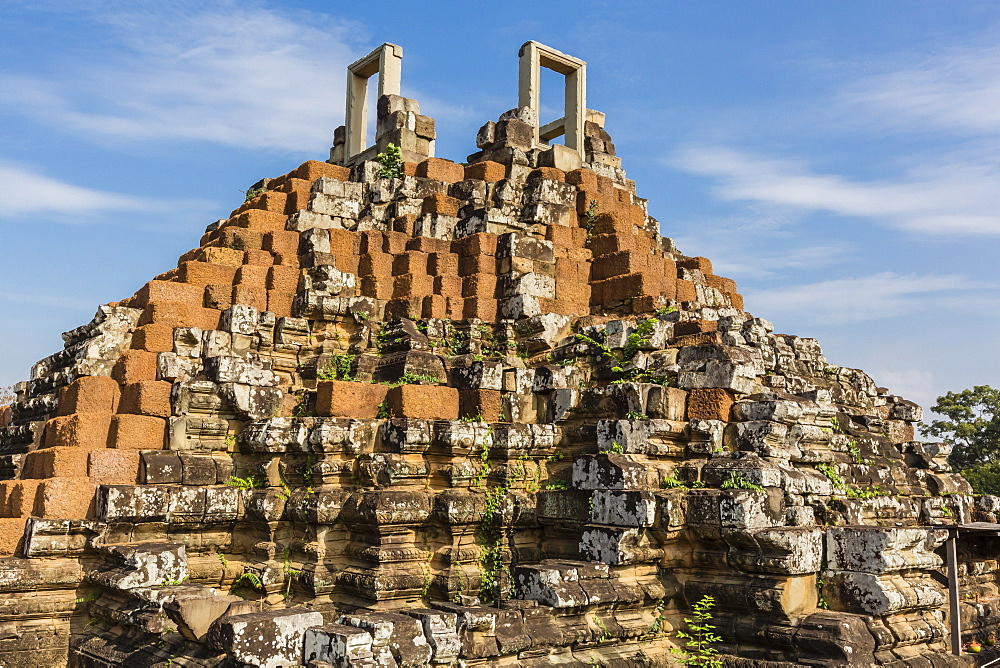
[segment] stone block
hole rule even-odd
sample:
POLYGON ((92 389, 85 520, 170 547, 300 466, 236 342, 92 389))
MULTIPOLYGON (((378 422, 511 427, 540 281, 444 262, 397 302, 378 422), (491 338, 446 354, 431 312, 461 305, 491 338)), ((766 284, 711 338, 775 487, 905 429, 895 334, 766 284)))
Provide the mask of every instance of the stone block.
POLYGON ((293 310, 295 298, 295 293, 278 290, 267 290, 267 310, 272 313, 277 317, 289 317, 293 314, 293 310))
POLYGON ((697 290, 695 284, 688 280, 682 279, 677 279, 675 283, 675 299, 680 302, 690 302, 697 301, 697 290))
POLYGON ((152 323, 137 328, 133 335, 131 346, 132 349, 140 350, 157 353, 162 352, 169 352, 173 350, 173 334, 174 326, 166 324, 152 323))
POLYGON ((391 388, 386 395, 386 401, 391 415, 395 417, 401 417, 425 419, 456 420, 459 416, 459 394, 457 389, 448 387, 438 386, 408 384, 391 388))
POLYGON ((124 386, 121 403, 120 412, 124 413, 155 416, 165 418, 171 416, 171 394, 172 384, 165 381, 138 381, 124 386))
POLYGON ((491 274, 474 274, 462 277, 462 297, 485 299, 492 299, 496 297, 497 276, 491 274))
POLYGON ((285 266, 270 266, 267 272, 265 285, 268 290, 275 290, 294 293, 298 288, 301 272, 297 267, 285 266))
MULTIPOLYGON (((435 288, 435 294, 424 296, 421 302, 420 317, 423 319, 444 319, 448 317, 448 307, 447 298, 439 294, 436 294, 437 290, 435 288)), ((436 286, 437 278, 434 284, 436 286)))
POLYGON ((244 251, 243 266, 250 267, 271 267, 274 263, 274 254, 267 250, 244 251))
POLYGON ((709 389, 691 389, 687 397, 687 420, 717 420, 725 422, 730 421, 730 414, 734 401, 733 394, 726 389, 713 388, 709 389))
POLYGON ((701 257, 690 257, 682 259, 677 262, 677 266, 681 268, 701 271, 703 274, 708 275, 713 273, 711 261, 707 258, 701 257))
POLYGON ((308 629, 305 636, 304 660, 311 662, 322 661, 338 666, 346 666, 372 662, 372 635, 361 628, 340 624, 328 624, 323 626, 308 629))
POLYGON ((397 299, 407 299, 415 297, 421 297, 433 293, 433 280, 429 275, 408 274, 395 277, 393 283, 393 297, 397 299))
POLYGON ((162 450, 166 441, 166 420, 162 418, 144 415, 120 414, 112 417, 110 433, 108 437, 109 446, 119 449, 142 450, 162 450))
POLYGON ((22 472, 22 477, 32 479, 44 479, 58 477, 70 477, 78 475, 87 470, 88 455, 91 451, 79 447, 65 446, 59 446, 39 449, 28 453, 24 456, 22 472))
POLYGON ((452 246, 453 252, 457 253, 460 257, 466 257, 480 255, 495 256, 497 251, 498 235, 482 232, 463 237, 452 242, 452 246))
POLYGON ((85 376, 72 381, 60 394, 57 416, 66 416, 76 413, 113 413, 117 411, 120 398, 120 392, 118 383, 110 377, 102 376, 85 376))
POLYGON ((263 234, 258 231, 232 226, 226 226, 220 230, 217 245, 224 247, 233 248, 242 251, 261 250, 263 246, 263 234))
POLYGON ((248 306, 260 311, 266 310, 267 306, 267 293, 266 288, 247 285, 234 285, 232 289, 232 300, 233 305, 239 305, 248 306))
POLYGON ((329 417, 375 418, 382 403, 386 397, 389 387, 385 385, 371 383, 330 380, 322 380, 317 383, 316 409, 317 415, 329 417))
MULTIPOLYGON (((249 603, 235 596, 220 594, 214 589, 205 588, 200 591, 187 592, 170 597, 163 605, 163 610, 177 625, 177 629, 185 638, 195 641, 203 640, 215 621, 231 612, 231 606, 249 603)), ((247 605, 246 614, 252 611, 252 605, 247 605)))
POLYGON ((8 490, 6 502, 7 514, 12 517, 27 517, 35 514, 36 502, 38 498, 38 489, 43 481, 35 479, 11 481, 13 483, 8 490))
MULTIPOLYGON (((232 266, 207 263, 208 262, 180 262, 180 277, 183 282, 191 285, 203 287, 212 284, 233 284, 237 268, 232 266)), ((189 299, 187 303, 195 303, 200 305, 201 295, 196 298, 189 299)))
POLYGON ((647 396, 646 413, 652 418, 659 418, 676 421, 682 421, 687 419, 687 391, 677 388, 662 386, 651 387, 647 396))
MULTIPOLYGON (((40 517, 47 519, 85 519, 94 515, 94 498, 97 485, 87 477, 61 477, 43 481, 39 486, 36 499, 35 510, 40 517)), ((80 472, 86 471, 85 466, 80 472)))
POLYGON ((25 530, 25 520, 19 516, 14 518, 0 518, 0 556, 9 556, 15 554, 20 546, 25 530))
POLYGON ((461 201, 441 193, 434 193, 423 199, 422 209, 422 213, 429 214, 440 214, 450 216, 458 216, 459 209, 461 205, 461 201))
POLYGON ((464 299, 462 317, 468 319, 477 319, 489 322, 497 320, 498 303, 496 299, 488 298, 471 297, 464 299))
POLYGON ((317 180, 322 177, 326 177, 342 181, 350 181, 350 169, 346 167, 325 162, 315 161, 310 160, 304 163, 288 174, 288 178, 301 179, 312 182, 317 180))
POLYGON ((153 352, 134 350, 129 350, 122 354, 116 363, 112 371, 111 377, 122 385, 141 381, 155 381, 157 377, 157 364, 158 354, 153 352))
POLYGON ((435 276, 433 279, 433 286, 434 294, 446 297, 459 298, 463 296, 463 278, 456 275, 446 275, 442 276, 435 276))
POLYGON ((247 264, 238 268, 236 273, 235 280, 236 284, 261 289, 266 289, 269 266, 247 264))
MULTIPOLYGON (((238 267, 244 263, 245 252, 240 250, 224 247, 209 246, 209 247, 200 248, 193 258, 200 261, 214 264, 238 267)), ((177 298, 171 299, 164 297, 169 301, 187 301, 184 299, 177 298)), ((183 256, 182 260, 186 261, 183 256)))
MULTIPOLYGON (((257 209, 249 209, 238 214, 231 219, 230 224, 237 227, 253 230, 265 234, 271 232, 284 231, 287 218, 284 206, 281 211, 257 209)), ((288 205, 289 193, 281 193, 285 196, 285 204, 288 205)))
POLYGON ((141 452, 142 476, 144 484, 155 484, 180 483, 182 479, 182 464, 178 455, 171 452, 155 452, 141 452))
POLYGON ((416 165, 416 177, 423 177, 447 183, 453 183, 464 180, 465 176, 465 168, 461 165, 455 163, 449 160, 438 158, 428 158, 416 165))
POLYGON ((459 412, 461 418, 473 418, 477 417, 486 422, 496 422, 501 421, 503 412, 502 396, 500 390, 476 389, 459 390, 459 412))
POLYGON ((267 668, 279 668, 300 665, 302 661, 306 634, 309 629, 323 625, 322 614, 303 608, 293 608, 224 617, 208 632, 212 643, 222 649, 233 659, 244 664, 267 668))
POLYGON ((473 255, 469 256, 460 256, 458 267, 460 276, 473 276, 481 274, 490 275, 495 275, 497 272, 497 261, 495 257, 490 255, 473 255))
POLYGON ((136 451, 109 449, 88 451, 87 474, 93 483, 100 485, 105 484, 122 485, 138 483, 140 463, 140 453, 136 451))
POLYGON ((646 467, 625 455, 606 453, 596 455, 578 456, 573 463, 572 484, 576 489, 591 490, 638 490, 647 487, 648 477, 646 467))
POLYGON ((491 161, 482 161, 465 166, 465 178, 490 182, 496 182, 507 178, 507 167, 503 164, 491 161))
POLYGON ((158 301, 179 302, 187 303, 201 301, 198 288, 185 282, 155 280, 146 283, 135 295, 134 308, 143 308, 149 303, 158 301))
POLYGON ((400 254, 396 254, 393 258, 392 263, 392 275, 399 276, 408 274, 425 275, 429 273, 429 254, 418 251, 408 250, 400 254))
POLYGON ((107 447, 110 423, 112 419, 112 413, 87 412, 53 418, 47 422, 45 430, 45 444, 50 447, 57 446, 71 446, 83 449, 93 449, 107 447))
POLYGON ((229 284, 218 284, 216 285, 209 285, 205 287, 204 306, 208 308, 224 311, 232 306, 232 286, 229 284))
POLYGON ((299 243, 299 233, 294 231, 284 230, 268 232, 263 237, 263 250, 275 253, 289 254, 294 255, 298 253, 299 243))

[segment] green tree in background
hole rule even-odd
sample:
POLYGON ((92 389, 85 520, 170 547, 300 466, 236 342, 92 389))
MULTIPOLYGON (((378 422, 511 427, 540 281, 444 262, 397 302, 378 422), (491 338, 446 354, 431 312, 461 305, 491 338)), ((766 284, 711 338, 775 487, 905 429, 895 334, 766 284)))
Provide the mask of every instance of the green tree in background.
POLYGON ((954 393, 949 392, 937 398, 937 403, 931 410, 947 418, 922 425, 921 430, 925 436, 939 437, 952 443, 954 447, 948 459, 952 467, 962 473, 969 481, 977 493, 1000 495, 1000 391, 984 385, 954 393))

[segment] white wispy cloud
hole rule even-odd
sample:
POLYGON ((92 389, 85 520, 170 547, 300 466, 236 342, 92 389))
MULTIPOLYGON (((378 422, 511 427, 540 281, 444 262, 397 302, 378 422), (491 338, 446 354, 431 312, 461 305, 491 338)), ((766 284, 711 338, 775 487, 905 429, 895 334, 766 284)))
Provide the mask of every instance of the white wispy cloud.
POLYGON ((880 125, 908 131, 944 130, 970 134, 992 134, 1000 132, 1000 48, 991 44, 987 46, 954 46, 914 57, 907 62, 861 78, 847 85, 839 95, 838 102, 850 108, 866 110, 880 125))
POLYGON ((0 210, 0 218, 16 218, 34 214, 53 215, 60 218, 81 219, 99 213, 131 211, 147 211, 156 207, 153 202, 136 197, 78 186, 36 173, 21 165, 0 161, 0 180, 4 185, 4 203, 0 210))
POLYGON ((841 175, 816 173, 803 161, 762 157, 724 147, 688 146, 677 151, 672 162, 684 171, 718 179, 712 190, 718 198, 729 201, 755 202, 872 219, 895 228, 919 233, 936 234, 1000 235, 1000 166, 993 164, 954 163, 931 165, 910 170, 896 180, 873 181, 853 180, 841 175))
POLYGON ((798 321, 826 324, 842 324, 896 317, 941 305, 952 299, 954 304, 967 303, 977 296, 992 291, 996 287, 975 283, 961 275, 900 275, 890 271, 863 277, 835 279, 813 283, 763 289, 747 289, 745 293, 747 307, 753 312, 762 314, 789 315, 798 321))
POLYGON ((126 213, 142 214, 141 226, 155 225, 158 219, 168 215, 172 219, 205 216, 218 207, 206 200, 153 198, 140 197, 79 186, 38 172, 29 166, 0 159, 0 183, 4 184, 3 205, 0 209, 0 220, 22 219, 33 216, 64 223, 85 223, 97 221, 108 215, 126 213))
POLYGON ((108 25, 112 46, 66 62, 56 75, 41 76, 27 72, 10 72, 0 76, 6 107, 62 127, 92 135, 127 140, 198 140, 243 147, 317 152, 329 146, 332 129, 343 121, 346 66, 361 52, 352 46, 363 33, 356 24, 316 14, 298 14, 230 3, 202 6, 185 3, 155 10, 145 6, 141 13, 129 14, 117 6, 88 17, 108 25))

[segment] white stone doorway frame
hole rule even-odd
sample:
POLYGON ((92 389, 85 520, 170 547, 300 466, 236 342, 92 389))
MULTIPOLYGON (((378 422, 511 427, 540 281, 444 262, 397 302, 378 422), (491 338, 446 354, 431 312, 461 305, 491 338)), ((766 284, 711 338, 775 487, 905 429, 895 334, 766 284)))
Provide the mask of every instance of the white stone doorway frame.
POLYGON ((575 151, 584 159, 584 125, 586 118, 586 62, 534 41, 528 41, 519 49, 519 67, 518 106, 529 107, 535 114, 535 143, 546 142, 565 134, 565 146, 575 151), (540 70, 542 66, 565 76, 564 116, 541 127, 540 116, 540 70))
POLYGON ((345 135, 344 164, 367 149, 368 91, 368 81, 372 75, 378 74, 378 97, 385 95, 400 95, 401 83, 401 65, 403 50, 401 46, 389 43, 384 43, 369 54, 348 66, 347 83, 347 98, 345 118, 345 135))

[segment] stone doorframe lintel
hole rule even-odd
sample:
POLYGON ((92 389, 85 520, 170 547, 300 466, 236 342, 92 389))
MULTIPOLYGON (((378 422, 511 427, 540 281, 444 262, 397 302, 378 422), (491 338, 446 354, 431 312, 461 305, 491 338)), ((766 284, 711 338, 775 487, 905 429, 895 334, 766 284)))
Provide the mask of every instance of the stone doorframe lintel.
POLYGON ((528 41, 519 49, 519 73, 518 106, 531 108, 535 118, 535 142, 548 141, 565 134, 565 145, 584 157, 583 131, 586 118, 586 62, 535 41, 528 41), (544 126, 540 126, 540 70, 542 66, 565 76, 565 97, 564 116, 544 126))
POLYGON ((348 66, 347 81, 347 100, 345 116, 345 142, 344 157, 345 163, 355 156, 363 152, 367 147, 367 120, 368 98, 367 91, 368 81, 371 76, 378 74, 378 97, 385 95, 399 95, 401 87, 401 65, 403 50, 401 46, 389 43, 384 43, 367 55, 348 66))

